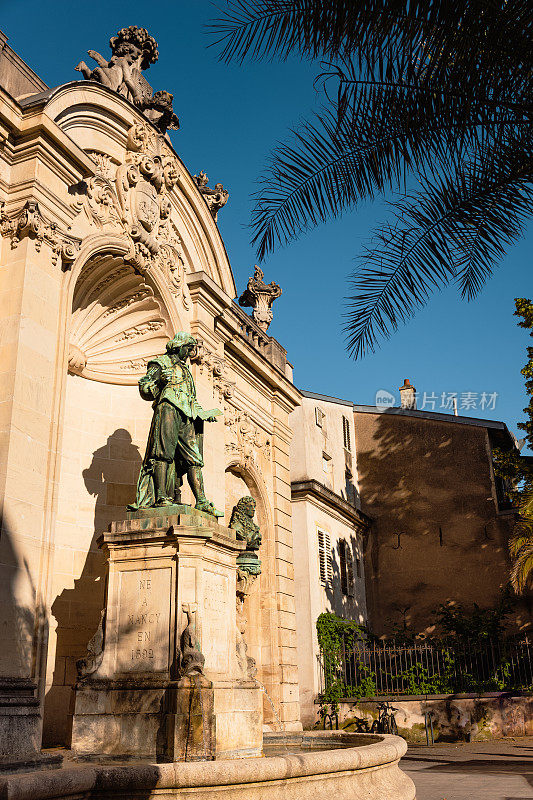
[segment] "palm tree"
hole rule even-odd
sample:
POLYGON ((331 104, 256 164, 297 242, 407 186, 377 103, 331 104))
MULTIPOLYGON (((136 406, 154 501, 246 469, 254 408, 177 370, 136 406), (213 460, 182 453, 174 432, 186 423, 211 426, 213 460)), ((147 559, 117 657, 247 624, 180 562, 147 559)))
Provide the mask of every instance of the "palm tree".
POLYGON ((533 208, 533 17, 530 0, 227 0, 224 11, 210 26, 223 61, 299 56, 321 62, 320 85, 323 103, 317 115, 293 128, 286 142, 273 148, 252 213, 253 240, 260 259, 311 227, 355 207, 359 201, 392 191, 391 218, 374 233, 352 276, 346 326, 348 350, 356 357, 372 349, 426 302, 432 292, 455 281, 463 298, 474 298, 508 247, 517 241, 533 208))
POLYGON ((517 593, 521 593, 527 588, 533 588, 533 494, 529 494, 520 507, 520 515, 509 544, 512 566, 510 578, 512 587, 517 593))

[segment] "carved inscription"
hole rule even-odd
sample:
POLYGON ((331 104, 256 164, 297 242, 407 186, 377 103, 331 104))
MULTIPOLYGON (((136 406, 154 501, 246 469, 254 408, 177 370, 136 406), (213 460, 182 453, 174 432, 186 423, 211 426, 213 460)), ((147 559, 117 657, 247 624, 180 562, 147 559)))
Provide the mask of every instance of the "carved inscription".
POLYGON ((228 674, 230 666, 229 661, 230 643, 227 637, 227 631, 235 629, 228 625, 227 617, 232 611, 229 600, 229 583, 228 576, 206 570, 204 574, 204 579, 208 588, 204 596, 202 627, 202 650, 206 659, 205 665, 208 670, 220 673, 228 674))
POLYGON ((117 670, 121 672, 157 672, 169 670, 169 618, 171 579, 171 571, 168 567, 155 570, 136 570, 121 573, 120 582, 119 635, 117 654, 117 670))

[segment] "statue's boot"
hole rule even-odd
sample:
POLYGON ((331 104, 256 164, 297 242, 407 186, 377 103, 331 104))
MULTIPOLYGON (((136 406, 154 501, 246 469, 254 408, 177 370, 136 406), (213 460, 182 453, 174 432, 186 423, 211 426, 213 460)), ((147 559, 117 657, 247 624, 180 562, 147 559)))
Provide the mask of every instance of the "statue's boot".
POLYGON ((166 484, 168 464, 163 461, 156 461, 154 465, 154 484, 156 499, 155 506, 161 506, 172 505, 173 501, 172 498, 168 497, 166 490, 166 484))
POLYGON ((188 475, 188 480, 196 500, 195 508, 208 513, 216 517, 220 517, 224 516, 224 513, 217 510, 211 502, 206 499, 202 471, 201 467, 194 466, 189 468, 187 475, 188 475))

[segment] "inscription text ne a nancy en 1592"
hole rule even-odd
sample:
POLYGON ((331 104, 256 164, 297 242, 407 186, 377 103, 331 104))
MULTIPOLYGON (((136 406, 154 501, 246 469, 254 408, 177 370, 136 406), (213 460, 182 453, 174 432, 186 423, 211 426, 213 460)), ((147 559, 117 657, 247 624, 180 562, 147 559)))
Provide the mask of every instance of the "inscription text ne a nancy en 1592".
POLYGON ((117 652, 117 670, 126 672, 167 671, 169 666, 169 652, 168 639, 170 610, 169 605, 171 573, 171 568, 159 568, 151 571, 134 570, 122 572, 120 578, 119 638, 120 646, 117 652))

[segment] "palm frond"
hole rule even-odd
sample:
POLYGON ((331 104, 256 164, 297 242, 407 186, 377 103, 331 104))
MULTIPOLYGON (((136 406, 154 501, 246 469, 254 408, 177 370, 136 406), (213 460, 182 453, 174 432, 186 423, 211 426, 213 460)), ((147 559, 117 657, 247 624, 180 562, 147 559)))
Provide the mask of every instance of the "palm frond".
POLYGON ((220 16, 208 25, 208 30, 220 52, 220 60, 241 62, 246 58, 287 58, 292 52, 310 58, 356 54, 362 61, 381 62, 384 69, 399 56, 411 53, 413 65, 428 76, 461 75, 471 85, 486 85, 487 71, 493 78, 495 70, 501 84, 530 76, 529 70, 517 74, 516 65, 531 52, 533 21, 528 0, 502 0, 489 3, 454 0, 325 0, 228 0, 220 9, 220 16), (493 58, 495 48, 499 59, 493 58))
POLYGON ((310 121, 305 122, 292 132, 292 140, 277 147, 271 157, 271 164, 256 195, 256 204, 252 213, 253 241, 257 246, 258 258, 261 259, 279 243, 285 244, 303 231, 331 217, 339 216, 346 208, 351 207, 361 198, 374 196, 388 185, 397 185, 402 180, 406 159, 406 154, 403 136, 390 130, 379 130, 370 126, 364 133, 360 130, 355 138, 350 127, 338 124, 335 115, 327 110, 310 121))
POLYGON ((375 348, 378 339, 385 338, 427 301, 430 294, 456 278, 461 286, 475 285, 490 273, 494 262, 501 258, 507 246, 517 240, 522 232, 524 222, 533 210, 533 159, 531 155, 522 162, 522 152, 511 147, 505 155, 492 152, 493 162, 488 153, 460 167, 458 171, 427 183, 424 191, 395 203, 396 226, 385 226, 367 249, 363 265, 352 278, 353 295, 349 299, 350 310, 346 327, 348 351, 356 357, 375 348), (475 247, 471 235, 473 227, 476 233, 475 247))
MULTIPOLYGON (((354 3, 350 0, 228 0, 221 16, 209 24, 208 30, 215 38, 213 45, 221 47, 220 60, 228 62, 235 60, 241 62, 248 57, 255 59, 278 57, 284 59, 294 52, 313 58, 327 54, 336 54, 351 44, 354 38, 360 40, 367 35, 367 27, 372 15, 377 13, 383 20, 394 20, 394 14, 385 15, 386 0, 365 7, 365 3, 354 3)), ((407 6, 404 1, 392 0, 391 5, 396 5, 401 14, 407 6)), ((386 23, 380 36, 385 36, 386 23)))
POLYGON ((278 145, 273 152, 260 184, 252 214, 253 243, 261 260, 279 244, 284 245, 306 230, 329 218, 338 216, 364 198, 371 198, 389 188, 397 189, 404 186, 409 171, 433 175, 457 165, 464 153, 498 139, 503 131, 516 126, 513 118, 497 126, 480 126, 477 117, 467 125, 462 119, 455 124, 448 119, 449 137, 442 136, 442 121, 437 113, 417 112, 408 93, 383 84, 378 86, 362 86, 352 115, 343 114, 340 119, 337 108, 326 108, 311 121, 304 122, 292 132, 290 141, 278 145))
POLYGON ((511 584, 517 593, 523 592, 525 588, 533 583, 533 493, 527 493, 520 505, 520 520, 516 523, 514 532, 509 542, 509 550, 512 562, 512 566, 510 576, 511 584))
POLYGON ((530 0, 362 0, 228 0, 210 29, 223 61, 301 56, 328 60, 321 78, 327 106, 316 118, 293 131, 290 141, 275 147, 252 213, 253 241, 260 257, 316 224, 356 206, 358 201, 389 189, 403 189, 408 178, 414 177, 422 187, 418 195, 402 197, 393 205, 395 220, 378 231, 354 280, 347 327, 349 351, 357 356, 372 348, 424 304, 432 292, 455 279, 464 298, 475 297, 507 247, 517 239, 532 208, 533 88, 533 17, 530 0))

